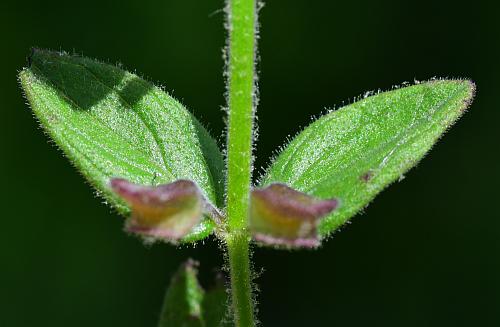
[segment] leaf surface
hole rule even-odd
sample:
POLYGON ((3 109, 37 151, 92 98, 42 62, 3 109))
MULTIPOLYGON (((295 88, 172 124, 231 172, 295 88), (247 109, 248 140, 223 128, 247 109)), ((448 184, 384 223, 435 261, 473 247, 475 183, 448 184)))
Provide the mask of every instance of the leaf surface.
MULTIPOLYGON (((75 165, 106 200, 123 214, 129 214, 131 208, 110 189, 109 180, 114 177, 124 178, 136 184, 149 185, 165 184, 180 179, 187 179, 196 182, 208 200, 215 205, 221 205, 223 197, 223 158, 217 145, 206 130, 184 106, 164 91, 135 75, 117 67, 79 56, 72 56, 62 53, 35 49, 30 59, 30 67, 23 69, 18 77, 33 111, 43 127, 75 165)), ((193 241, 206 237, 213 229, 213 222, 205 218, 184 240, 193 241)))
POLYGON ((339 208, 322 220, 319 226, 320 235, 324 237, 333 232, 372 200, 374 196, 391 183, 397 180, 420 160, 445 131, 460 117, 472 100, 475 90, 474 84, 466 80, 435 80, 371 96, 327 114, 315 121, 294 138, 270 166, 260 182, 260 187, 275 183, 284 183, 299 191, 325 199, 335 197, 341 200, 339 208))
POLYGON ((204 297, 202 305, 204 314, 204 318, 206 327, 227 327, 234 326, 228 311, 228 302, 229 304, 228 294, 224 286, 224 282, 220 279, 217 284, 214 288, 207 290, 204 297))

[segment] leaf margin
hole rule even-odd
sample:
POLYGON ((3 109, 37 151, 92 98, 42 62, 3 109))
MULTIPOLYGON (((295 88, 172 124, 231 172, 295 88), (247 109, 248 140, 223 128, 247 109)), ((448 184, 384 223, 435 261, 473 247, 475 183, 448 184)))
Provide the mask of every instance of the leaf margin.
MULTIPOLYGON (((283 154, 292 144, 305 131, 326 116, 334 114, 339 111, 347 109, 353 105, 372 97, 399 91, 399 90, 423 85, 431 85, 435 83, 451 82, 465 85, 465 88, 468 96, 461 101, 461 105, 454 111, 455 115, 451 116, 445 123, 443 130, 435 135, 427 149, 421 155, 411 162, 407 162, 400 176, 405 174, 418 164, 431 151, 434 146, 446 133, 463 115, 468 110, 476 95, 476 85, 471 79, 463 78, 433 78, 426 81, 416 81, 411 85, 406 82, 399 86, 393 86, 390 90, 373 92, 364 92, 370 96, 367 97, 362 95, 354 98, 352 102, 332 110, 327 110, 321 114, 313 116, 312 121, 306 126, 299 131, 292 137, 287 137, 285 144, 281 146, 275 151, 269 162, 255 183, 256 187, 264 187, 274 183, 287 183, 280 179, 273 179, 269 176, 273 167, 283 154)), ((383 185, 371 195, 371 197, 361 206, 355 209, 342 221, 334 222, 330 224, 326 223, 330 217, 338 213, 335 212, 326 218, 320 223, 319 230, 322 241, 331 237, 340 229, 348 223, 350 219, 362 212, 373 201, 375 197, 399 179, 395 178, 383 185)), ((302 191, 314 196, 319 196, 313 192, 308 192, 298 187, 298 191, 302 191)), ((326 195, 318 197, 326 199, 326 195)), ((334 193, 329 196, 336 196, 334 193)), ((340 199, 342 208, 342 199, 340 199)), ((296 187, 292 184, 291 187, 296 187)))

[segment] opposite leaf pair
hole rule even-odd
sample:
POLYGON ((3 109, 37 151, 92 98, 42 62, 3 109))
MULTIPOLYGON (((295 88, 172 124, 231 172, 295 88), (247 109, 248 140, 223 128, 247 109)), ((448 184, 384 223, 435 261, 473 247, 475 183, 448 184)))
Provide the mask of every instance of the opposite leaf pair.
MULTIPOLYGON (((188 234, 194 227, 200 223, 204 214, 212 218, 220 230, 224 230, 225 218, 205 198, 195 182, 187 180, 179 180, 172 183, 156 186, 144 186, 131 183, 123 179, 112 179, 111 184, 112 189, 118 194, 125 199, 132 209, 131 216, 127 223, 127 230, 149 238, 163 240, 175 243, 188 234)), ((283 184, 272 184, 264 189, 256 189, 251 192, 250 211, 250 223, 249 227, 255 239, 263 244, 274 245, 281 245, 289 247, 315 247, 319 245, 317 226, 320 219, 334 210, 338 204, 337 199, 321 200, 296 191, 283 184)))
MULTIPOLYGON (((28 100, 40 123, 75 165, 106 200, 125 216, 130 215, 131 207, 139 208, 141 225, 137 217, 130 219, 130 229, 142 232, 155 230, 157 224, 169 228, 164 236, 186 242, 201 240, 213 232, 217 225, 214 219, 200 217, 202 213, 216 218, 216 208, 224 208, 224 159, 215 141, 195 117, 170 95, 135 75, 116 67, 82 57, 35 49, 30 57, 29 67, 21 71, 19 78, 28 100), (151 207, 144 206, 136 192, 142 188, 112 188, 109 181, 117 176, 135 185, 151 185, 177 183, 185 184, 189 192, 173 191, 171 215, 176 216, 176 223, 160 221, 165 209, 158 205, 162 193, 154 190, 146 191, 151 207), (187 217, 178 216, 181 207, 189 208, 187 217)), ((254 237, 259 241, 295 246, 317 246, 319 237, 324 239, 370 202, 374 196, 416 164, 448 128, 461 116, 474 96, 475 85, 467 80, 433 80, 428 82, 373 95, 322 116, 297 135, 281 152, 255 186, 251 212, 254 237), (338 203, 318 200, 334 198, 342 199, 342 206, 332 211, 338 203), (319 223, 316 230, 317 217, 326 215, 319 223)), ((162 191, 174 186, 161 186, 162 191)))

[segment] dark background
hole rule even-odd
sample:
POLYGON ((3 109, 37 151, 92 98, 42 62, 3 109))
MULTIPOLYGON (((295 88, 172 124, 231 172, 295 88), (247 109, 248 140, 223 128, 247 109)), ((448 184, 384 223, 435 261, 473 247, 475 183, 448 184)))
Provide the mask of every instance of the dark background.
MULTIPOLYGON (((310 1, 268 0, 261 14, 259 132, 256 167, 265 166, 269 156, 315 114, 348 101, 368 90, 387 89, 402 82, 440 77, 469 77, 477 83, 478 94, 470 110, 406 179, 382 193, 372 205, 317 251, 283 252, 256 248, 253 255, 259 283, 259 315, 263 326, 500 326, 500 288, 499 141, 500 32, 498 24, 499 7, 478 0, 461 5, 455 1, 310 1)), ((201 279, 210 281, 214 269, 224 263, 213 239, 201 246, 178 249, 167 245, 143 246, 139 240, 122 233, 123 220, 100 202, 80 176, 37 127, 17 85, 16 74, 23 66, 31 46, 76 52, 118 63, 162 84, 207 124, 222 144, 224 93, 222 49, 224 42, 222 0, 106 1, 26 1, 3 1, 0 5, 1 50, 0 55, 0 205, 0 326, 155 326, 166 283, 181 262, 190 256, 201 261, 201 279)))

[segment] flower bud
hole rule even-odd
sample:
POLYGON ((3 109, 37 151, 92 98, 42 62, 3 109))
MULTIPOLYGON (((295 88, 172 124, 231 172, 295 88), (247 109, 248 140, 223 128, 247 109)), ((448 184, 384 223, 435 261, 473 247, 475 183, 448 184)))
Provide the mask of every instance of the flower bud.
POLYGON ((256 241, 264 244, 291 247, 306 247, 310 248, 320 246, 319 238, 317 228, 319 221, 334 210, 338 205, 338 199, 330 199, 324 200, 316 198, 295 190, 284 184, 275 183, 261 189, 254 189, 251 194, 250 215, 250 226, 253 236, 256 241))
POLYGON ((115 178, 111 180, 111 188, 126 201, 131 206, 131 215, 126 224, 126 229, 132 232, 155 239, 160 239, 169 241, 174 243, 186 235, 202 220, 205 200, 200 190, 194 182, 189 180, 178 180, 172 183, 155 186, 145 186, 132 183, 124 179, 115 178))

